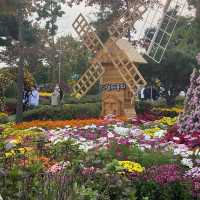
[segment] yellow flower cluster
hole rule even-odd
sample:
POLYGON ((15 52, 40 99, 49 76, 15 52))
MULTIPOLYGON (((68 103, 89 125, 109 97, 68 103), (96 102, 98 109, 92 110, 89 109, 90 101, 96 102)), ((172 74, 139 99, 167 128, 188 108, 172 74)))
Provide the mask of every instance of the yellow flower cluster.
POLYGON ((12 127, 14 125, 10 124, 6 124, 5 126, 0 126, 4 128, 3 133, 2 131, 2 136, 0 137, 4 138, 8 137, 6 136, 12 137, 15 139, 13 140, 21 141, 24 139, 22 138, 29 137, 36 137, 42 134, 42 132, 36 128, 36 129, 29 130, 27 129, 24 130, 16 129, 12 127))
POLYGON ((6 113, 0 112, 0 117, 8 117, 8 115, 6 113))
POLYGON ((52 93, 46 92, 41 92, 38 94, 42 97, 48 97, 52 96, 52 93))
POLYGON ((79 93, 78 92, 75 96, 75 98, 80 99, 81 98, 81 94, 79 93))
POLYGON ((5 153, 5 157, 8 158, 16 156, 15 155, 15 151, 13 150, 10 151, 5 153))
POLYGON ((177 121, 177 118, 176 117, 172 118, 168 117, 163 117, 162 119, 158 120, 158 123, 161 125, 173 126, 177 121))
POLYGON ((130 161, 118 161, 119 165, 123 168, 127 170, 129 172, 133 172, 131 173, 136 172, 140 173, 144 171, 144 167, 143 167, 138 163, 130 161))
POLYGON ((153 137, 154 137, 155 132, 162 130, 158 127, 152 127, 154 128, 145 129, 144 132, 145 134, 150 136, 153 137))
POLYGON ((174 112, 179 113, 183 112, 183 108, 177 107, 174 107, 170 108, 157 108, 155 109, 161 111, 166 112, 174 112))
POLYGON ((14 150, 13 149, 8 152, 5 153, 5 157, 8 158, 14 157, 17 153, 23 155, 28 154, 33 151, 33 148, 31 147, 22 147, 14 150))

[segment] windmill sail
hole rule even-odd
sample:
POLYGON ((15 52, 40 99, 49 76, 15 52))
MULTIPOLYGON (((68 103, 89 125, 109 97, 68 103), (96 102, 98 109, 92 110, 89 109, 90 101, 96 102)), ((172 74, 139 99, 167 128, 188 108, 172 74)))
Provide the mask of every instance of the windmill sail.
POLYGON ((145 1, 137 1, 133 3, 135 4, 130 4, 129 9, 127 10, 116 20, 114 22, 108 29, 110 36, 115 36, 113 37, 119 38, 123 37, 127 32, 130 29, 134 26, 135 22, 142 18, 143 14, 146 12, 147 8, 148 8, 146 3, 143 2, 145 1))
POLYGON ((85 95, 95 84, 103 74, 105 70, 101 63, 95 63, 97 64, 92 64, 73 87, 72 89, 73 93, 73 96, 75 96, 79 98, 85 95))
POLYGON ((139 43, 135 45, 137 46, 139 51, 143 50, 143 54, 144 53, 153 60, 158 63, 160 63, 171 39, 179 19, 181 14, 184 9, 186 4, 186 0, 165 0, 165 3, 162 5, 153 5, 155 6, 149 8, 143 21, 142 27, 138 25, 138 29, 137 27, 139 33, 135 34, 134 36, 139 42, 139 43))

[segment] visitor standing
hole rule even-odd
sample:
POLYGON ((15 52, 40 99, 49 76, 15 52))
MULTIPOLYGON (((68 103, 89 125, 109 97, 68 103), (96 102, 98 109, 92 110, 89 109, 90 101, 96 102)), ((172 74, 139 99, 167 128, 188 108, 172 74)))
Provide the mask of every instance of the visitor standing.
POLYGON ((35 86, 34 86, 31 91, 31 92, 29 96, 29 106, 32 107, 37 107, 39 104, 39 92, 37 87, 35 86))
POLYGON ((146 100, 145 99, 145 95, 144 91, 145 93, 145 88, 142 88, 141 91, 141 95, 140 96, 142 101, 146 100))
POLYGON ((23 111, 27 110, 27 109, 29 105, 29 98, 31 91, 27 90, 24 90, 23 95, 23 111))
POLYGON ((51 105, 53 106, 57 106, 59 103, 60 93, 60 89, 58 83, 55 87, 51 97, 51 105))
POLYGON ((59 86, 59 94, 60 98, 60 102, 61 104, 64 96, 64 93, 62 88, 63 87, 59 86))

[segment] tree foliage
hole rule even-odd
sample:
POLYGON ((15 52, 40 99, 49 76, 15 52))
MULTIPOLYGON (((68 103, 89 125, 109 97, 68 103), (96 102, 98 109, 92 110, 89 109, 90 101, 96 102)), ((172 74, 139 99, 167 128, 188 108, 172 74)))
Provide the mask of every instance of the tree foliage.
POLYGON ((38 2, 36 5, 36 8, 38 16, 37 20, 45 20, 45 27, 48 31, 51 36, 53 36, 55 35, 57 30, 58 30, 58 26, 56 25, 57 19, 58 17, 62 17, 62 16, 64 13, 63 9, 62 11, 62 6, 65 2, 65 0, 56 0, 58 1, 52 0, 43 0, 42 2, 38 2))

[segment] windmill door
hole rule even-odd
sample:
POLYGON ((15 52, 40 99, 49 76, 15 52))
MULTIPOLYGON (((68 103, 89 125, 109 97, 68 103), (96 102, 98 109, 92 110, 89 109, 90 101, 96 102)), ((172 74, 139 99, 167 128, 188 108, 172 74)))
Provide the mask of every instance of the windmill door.
POLYGON ((122 114, 121 111, 122 113, 122 102, 120 100, 116 99, 116 97, 114 98, 110 97, 103 101, 103 107, 102 114, 105 115, 103 116, 112 114, 118 116, 122 114))

